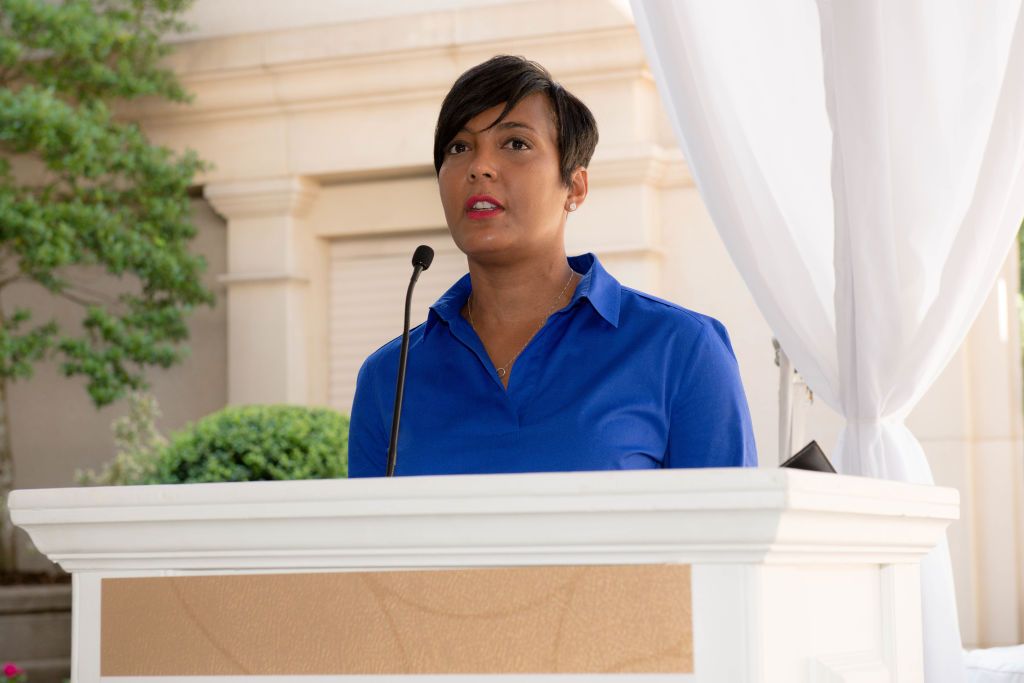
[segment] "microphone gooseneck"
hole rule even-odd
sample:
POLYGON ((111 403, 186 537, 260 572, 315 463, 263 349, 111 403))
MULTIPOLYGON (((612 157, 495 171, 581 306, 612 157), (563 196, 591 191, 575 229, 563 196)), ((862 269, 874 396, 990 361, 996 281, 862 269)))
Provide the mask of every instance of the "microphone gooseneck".
POLYGON ((400 418, 404 392, 404 388, 409 342, 412 292, 421 272, 429 268, 435 254, 431 247, 421 244, 415 251, 412 259, 413 271, 408 287, 405 302, 404 323, 398 370, 395 400, 387 462, 386 477, 394 476, 400 418))

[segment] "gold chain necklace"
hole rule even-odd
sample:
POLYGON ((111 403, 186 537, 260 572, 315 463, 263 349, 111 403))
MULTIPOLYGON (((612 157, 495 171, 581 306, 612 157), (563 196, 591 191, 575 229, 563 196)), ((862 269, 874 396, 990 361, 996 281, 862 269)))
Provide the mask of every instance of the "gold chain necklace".
MULTIPOLYGON (((498 377, 502 379, 507 375, 510 370, 512 365, 533 338, 540 330, 554 311, 558 303, 577 274, 575 271, 571 270, 569 278, 562 290, 555 298, 550 308, 538 326, 518 351, 512 357, 507 363, 502 366, 496 368, 498 377)), ((476 332, 475 324, 473 319, 472 308, 473 293, 471 292, 467 302, 467 308, 469 319, 472 329, 476 332)))

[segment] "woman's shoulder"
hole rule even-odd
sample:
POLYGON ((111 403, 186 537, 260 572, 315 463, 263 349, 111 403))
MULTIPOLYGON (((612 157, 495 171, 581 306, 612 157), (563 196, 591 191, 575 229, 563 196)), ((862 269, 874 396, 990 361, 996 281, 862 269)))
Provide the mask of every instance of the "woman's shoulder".
POLYGON ((728 344, 728 334, 724 324, 715 318, 645 292, 622 285, 621 316, 627 324, 640 326, 647 325, 673 332, 680 337, 696 340, 710 334, 720 338, 728 344))
MULTIPOLYGON (((397 364, 400 353, 402 338, 402 334, 383 344, 368 356, 364 361, 360 370, 360 375, 367 373, 376 373, 381 367, 392 370, 392 374, 397 374, 397 364)), ((414 348, 422 338, 426 322, 410 329, 410 349, 414 348)))
POLYGON ((702 391, 712 390, 726 392, 742 391, 736 357, 726 327, 717 319, 652 295, 623 287, 623 297, 621 323, 633 330, 628 336, 640 342, 661 361, 653 366, 668 369, 668 375, 676 377, 680 387, 688 394, 698 388, 702 391))

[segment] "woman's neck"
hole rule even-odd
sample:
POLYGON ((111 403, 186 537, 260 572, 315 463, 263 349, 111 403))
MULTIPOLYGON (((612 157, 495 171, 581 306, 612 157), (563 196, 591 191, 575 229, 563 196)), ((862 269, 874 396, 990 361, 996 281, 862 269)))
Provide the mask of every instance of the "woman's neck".
POLYGON ((495 325, 502 326, 525 324, 547 315, 553 307, 561 307, 572 296, 571 283, 572 272, 563 251, 544 261, 531 260, 520 263, 497 266, 470 262, 469 267, 472 280, 472 311, 476 324, 488 327, 495 325))

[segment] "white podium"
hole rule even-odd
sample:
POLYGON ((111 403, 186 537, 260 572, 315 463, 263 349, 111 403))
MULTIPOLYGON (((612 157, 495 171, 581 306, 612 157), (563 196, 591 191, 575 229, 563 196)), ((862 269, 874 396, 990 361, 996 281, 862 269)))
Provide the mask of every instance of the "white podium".
POLYGON ((38 548, 73 574, 73 680, 77 683, 151 681, 214 681, 265 676, 294 681, 638 680, 713 683, 922 682, 919 563, 959 512, 955 490, 799 471, 719 469, 539 474, 20 490, 9 499, 13 521, 28 532, 38 548))

